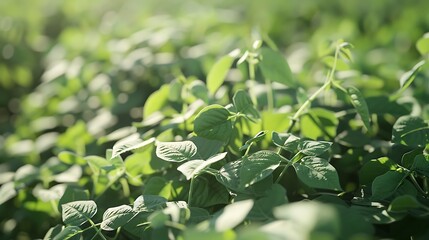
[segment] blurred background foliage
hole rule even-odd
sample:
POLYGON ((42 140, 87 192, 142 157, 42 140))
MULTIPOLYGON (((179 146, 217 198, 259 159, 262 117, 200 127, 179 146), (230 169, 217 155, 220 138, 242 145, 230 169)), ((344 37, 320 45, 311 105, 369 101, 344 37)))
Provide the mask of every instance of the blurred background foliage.
MULTIPOLYGON (((103 155, 106 148, 110 148, 112 143, 97 140, 117 129, 142 120, 142 108, 148 96, 163 84, 183 75, 203 80, 215 60, 238 47, 244 49, 248 48, 260 32, 264 41, 271 41, 285 54, 294 73, 303 86, 310 87, 323 80, 323 67, 320 60, 329 42, 342 38, 354 44, 354 65, 344 78, 351 78, 366 96, 383 93, 388 94, 397 89, 399 76, 414 65, 421 57, 414 44, 429 28, 429 1, 419 0, 404 1, 390 0, 366 1, 312 1, 308 0, 294 1, 210 1, 204 0, 186 1, 152 0, 141 1, 61 0, 1 0, 0 8, 0 185, 10 181, 15 171, 25 165, 44 166, 51 171, 48 160, 64 149, 83 155, 95 154, 103 155)), ((42 221, 33 214, 46 206, 32 204, 31 194, 20 193, 17 201, 10 201, 0 206, 0 224, 3 234, 12 238, 27 239, 42 236, 51 225, 50 220, 42 221), (20 206, 23 198, 28 200, 26 206, 20 206)), ((415 95, 428 96, 428 82, 416 79, 415 95)), ((422 105, 429 103, 428 99, 421 97, 422 105)), ((247 79, 244 75, 229 78, 247 79)), ((45 217, 46 210, 39 213, 45 217)))

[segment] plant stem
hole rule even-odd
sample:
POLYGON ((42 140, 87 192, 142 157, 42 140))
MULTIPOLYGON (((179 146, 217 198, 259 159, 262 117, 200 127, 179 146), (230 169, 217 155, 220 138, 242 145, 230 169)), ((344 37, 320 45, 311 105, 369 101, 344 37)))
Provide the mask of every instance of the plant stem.
POLYGON ((274 96, 272 87, 271 82, 268 78, 265 78, 265 83, 267 90, 267 99, 268 109, 270 112, 273 111, 274 105, 274 96))
POLYGON ((191 178, 190 183, 190 187, 188 195, 188 205, 190 208, 192 199, 193 188, 194 182, 194 178, 191 178))

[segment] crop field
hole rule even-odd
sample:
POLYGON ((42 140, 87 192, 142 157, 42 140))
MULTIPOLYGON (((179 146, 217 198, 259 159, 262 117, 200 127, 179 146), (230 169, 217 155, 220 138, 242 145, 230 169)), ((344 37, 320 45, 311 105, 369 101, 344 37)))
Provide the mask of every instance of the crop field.
POLYGON ((420 0, 334 1, 285 1, 131 0, 127 1, 77 0, 1 0, 0 5, 0 239, 28 240, 32 239, 173 240, 316 240, 429 239, 429 1, 420 0))

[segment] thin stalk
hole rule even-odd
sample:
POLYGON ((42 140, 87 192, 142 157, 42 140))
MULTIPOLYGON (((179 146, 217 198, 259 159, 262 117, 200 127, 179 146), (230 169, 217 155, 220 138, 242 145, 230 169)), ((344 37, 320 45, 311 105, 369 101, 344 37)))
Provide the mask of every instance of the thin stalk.
POLYGON ((268 78, 265 78, 265 82, 267 90, 267 99, 268 109, 270 112, 273 111, 274 105, 274 96, 272 87, 271 82, 268 78))
POLYGON ((190 183, 190 189, 188 195, 188 205, 190 208, 192 199, 193 188, 194 182, 194 178, 191 178, 190 183))
POLYGON ((289 163, 284 167, 282 171, 277 178, 275 182, 276 184, 280 182, 281 179, 285 173, 288 168, 292 165, 292 161, 289 161, 291 162, 287 162, 289 163))
MULTIPOLYGON (((107 240, 101 232, 101 228, 96 228, 96 235, 99 235, 103 240, 107 240)), ((92 227, 96 227, 97 225, 90 219, 88 219, 88 220, 92 227)))
POLYGON ((418 191, 424 195, 425 196, 426 196, 429 194, 423 190, 420 185, 417 181, 412 173, 410 174, 409 175, 411 180, 414 184, 418 191))

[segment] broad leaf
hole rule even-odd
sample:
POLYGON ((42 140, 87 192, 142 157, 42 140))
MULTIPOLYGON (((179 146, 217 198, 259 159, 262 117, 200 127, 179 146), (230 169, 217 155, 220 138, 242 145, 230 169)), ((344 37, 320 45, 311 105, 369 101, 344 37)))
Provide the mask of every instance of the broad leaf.
POLYGON ((163 197, 162 197, 154 195, 140 195, 134 202, 133 207, 133 211, 138 212, 150 212, 161 209, 166 205, 167 201, 168 200, 163 197))
POLYGON ((227 153, 226 152, 224 153, 220 153, 215 155, 204 161, 205 160, 195 160, 189 161, 179 166, 177 169, 181 172, 186 176, 187 180, 189 180, 200 174, 202 172, 212 164, 225 158, 225 157, 227 153))
POLYGON ((246 149, 253 143, 255 143, 263 139, 266 135, 267 131, 261 131, 259 132, 253 137, 245 142, 245 143, 241 148, 240 146, 240 150, 242 150, 246 149))
POLYGON ((229 118, 231 115, 229 111, 223 107, 215 104, 216 105, 211 105, 203 109, 196 117, 194 123, 194 131, 197 136, 204 137, 210 139, 217 140, 221 141, 225 143, 229 140, 232 133, 233 127, 232 123, 229 118))
POLYGON ((412 68, 412 69, 406 72, 401 76, 400 81, 400 89, 389 99, 395 99, 401 96, 402 93, 411 85, 421 68, 426 62, 427 61, 423 60, 419 62, 412 68))
POLYGON ((262 59, 259 64, 260 67, 265 78, 269 79, 271 81, 278 82, 290 87, 296 86, 291 70, 284 56, 280 53, 269 48, 263 47, 261 49, 261 55, 262 59))
POLYGON ((95 202, 91 200, 85 200, 81 201, 76 201, 67 203, 62 205, 62 218, 64 223, 68 225, 77 226, 79 226, 86 222, 90 219, 96 214, 97 210, 97 206, 95 202))
POLYGON ((385 199, 389 197, 394 194, 405 178, 406 176, 405 174, 397 171, 388 171, 386 173, 375 178, 372 184, 372 195, 371 199, 376 201, 385 199))
POLYGON ((243 158, 243 163, 241 167, 240 172, 241 186, 247 187, 265 178, 273 172, 280 164, 285 159, 275 152, 263 150, 252 154, 252 155, 243 158))
POLYGON ((235 228, 237 226, 242 222, 243 222, 249 212, 252 208, 254 203, 253 200, 244 200, 227 205, 224 209, 217 213, 215 215, 210 221, 210 225, 214 230, 219 231, 223 231, 235 228))
POLYGON ((367 130, 370 130, 370 117, 368 107, 364 97, 363 96, 357 88, 353 87, 348 87, 347 90, 348 95, 352 104, 357 111, 358 115, 359 114, 364 125, 367 130))
POLYGON ((418 40, 416 44, 416 47, 420 54, 423 55, 429 54, 429 33, 427 33, 423 35, 423 37, 418 40))
POLYGON ((288 133, 281 133, 273 132, 272 135, 272 140, 274 144, 292 153, 297 152, 298 150, 298 146, 302 140, 300 138, 288 133))
POLYGON ((207 76, 207 87, 210 93, 210 94, 214 94, 217 90, 223 83, 228 72, 231 67, 234 60, 234 57, 230 55, 226 55, 218 60, 210 70, 207 76))
POLYGON ((135 214, 130 206, 126 205, 122 205, 117 207, 109 208, 105 211, 103 215, 103 219, 101 225, 101 229, 105 230, 110 231, 114 230, 124 225, 129 221, 132 219, 135 214))
POLYGON ((136 133, 120 140, 114 144, 111 158, 114 158, 118 156, 123 153, 140 148, 142 148, 151 144, 155 142, 155 138, 150 138, 146 140, 144 140, 140 138, 140 134, 136 133))
POLYGON ((189 160, 197 153, 197 148, 195 144, 193 142, 189 141, 183 141, 181 142, 159 142, 155 145, 157 145, 156 150, 156 155, 160 158, 166 161, 175 162, 180 162, 184 161, 189 160))
POLYGON ((255 109, 254 104, 251 99, 247 92, 243 90, 239 90, 234 94, 233 99, 233 103, 235 107, 236 111, 247 115, 253 118, 259 118, 259 112, 255 109))
POLYGON ((76 240, 80 239, 80 236, 82 231, 79 227, 75 226, 67 226, 58 234, 52 239, 55 240, 70 240, 68 239, 76 240))
POLYGON ((401 144, 413 147, 422 147, 426 146, 429 142, 429 128, 428 124, 424 122, 422 118, 414 116, 401 116, 395 123, 393 127, 392 138, 392 142, 401 144))
POLYGON ((303 183, 311 187, 316 188, 328 189, 337 190, 341 190, 341 185, 340 187, 338 175, 336 169, 326 160, 321 158, 310 156, 308 156, 303 158, 298 162, 293 165, 296 171, 297 176, 303 183))
POLYGON ((55 236, 56 236, 63 230, 63 226, 59 224, 58 224, 55 226, 50 228, 45 235, 43 239, 44 240, 51 240, 55 238, 55 236))
POLYGON ((414 170, 428 177, 429 177, 429 156, 425 156, 421 154, 419 155, 418 155, 414 158, 414 162, 411 168, 411 170, 414 170))
POLYGON ((164 84, 160 89, 152 93, 147 100, 143 108, 143 118, 144 120, 150 116, 150 115, 155 113, 159 111, 168 103, 168 99, 170 90, 170 85, 168 84, 164 84))
POLYGON ((298 145, 298 150, 299 150, 304 154, 310 156, 319 156, 325 152, 330 148, 332 144, 331 142, 322 141, 318 141, 302 140, 304 141, 300 141, 298 145))
POLYGON ((416 209, 421 207, 422 205, 414 196, 408 195, 403 195, 395 198, 390 204, 388 210, 392 212, 399 212, 411 210, 416 209))
POLYGON ((13 182, 9 182, 4 184, 0 186, 0 205, 16 196, 17 195, 17 191, 16 190, 13 182))

